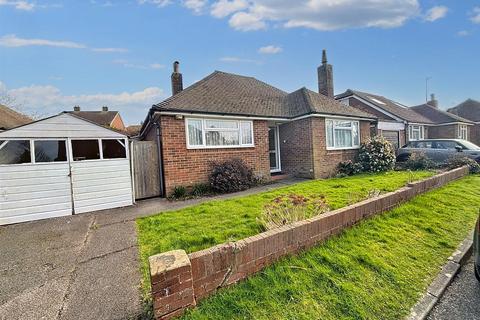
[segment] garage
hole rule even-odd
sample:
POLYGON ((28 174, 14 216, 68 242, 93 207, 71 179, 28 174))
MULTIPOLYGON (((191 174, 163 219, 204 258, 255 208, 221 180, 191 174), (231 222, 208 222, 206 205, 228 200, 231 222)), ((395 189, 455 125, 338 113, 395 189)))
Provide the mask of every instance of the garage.
POLYGON ((9 130, 0 133, 0 225, 69 215, 132 205, 133 201, 129 147, 127 135, 102 127, 68 113, 63 113, 58 115, 9 130))
POLYGON ((382 131, 382 136, 388 141, 397 149, 400 147, 400 138, 399 131, 384 131, 386 130, 382 131))

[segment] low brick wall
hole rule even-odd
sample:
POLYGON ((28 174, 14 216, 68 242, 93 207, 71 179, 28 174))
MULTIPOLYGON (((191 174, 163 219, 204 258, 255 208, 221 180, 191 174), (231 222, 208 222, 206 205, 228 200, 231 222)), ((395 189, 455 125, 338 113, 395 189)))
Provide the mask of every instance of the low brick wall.
POLYGON ((449 182, 468 175, 468 167, 463 167, 431 177, 427 179, 409 184, 401 189, 305 220, 262 233, 242 240, 222 244, 187 255, 182 249, 163 253, 150 257, 150 269, 155 319, 168 319, 182 314, 186 308, 195 306, 197 302, 220 288, 237 282, 261 270, 286 255, 295 253, 313 246, 362 220, 371 216, 391 209, 409 200, 417 195, 442 186, 449 182))

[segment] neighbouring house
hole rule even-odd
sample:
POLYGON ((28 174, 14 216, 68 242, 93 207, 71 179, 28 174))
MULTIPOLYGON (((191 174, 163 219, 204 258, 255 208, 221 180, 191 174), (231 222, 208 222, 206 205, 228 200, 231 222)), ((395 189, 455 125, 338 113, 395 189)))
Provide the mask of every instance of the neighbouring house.
POLYGON ((125 132, 126 128, 121 116, 118 111, 109 111, 108 106, 103 106, 101 111, 82 111, 80 106, 75 106, 73 111, 68 111, 78 117, 79 117, 95 123, 101 126, 106 127, 112 128, 117 130, 125 132))
POLYGON ((125 128, 125 133, 130 137, 135 137, 139 135, 142 125, 131 125, 125 128))
POLYGON ((433 139, 458 139, 471 140, 471 129, 474 125, 473 122, 462 117, 439 109, 438 101, 435 99, 435 95, 432 94, 430 101, 424 104, 412 107, 411 109, 432 121, 433 125, 430 125, 428 132, 428 138, 433 139))
POLYGON ((454 107, 447 110, 448 112, 469 120, 475 124, 470 128, 470 139, 474 144, 480 145, 480 102, 472 99, 469 99, 454 107))
POLYGON ((61 114, 1 132, 0 137, 0 225, 74 214, 131 205, 133 201, 129 148, 127 136, 79 117, 72 113, 61 113, 61 114))
POLYGON ((141 130, 140 139, 157 141, 163 195, 170 195, 176 186, 188 186, 208 182, 212 162, 241 157, 257 175, 269 180, 273 174, 279 173, 306 178, 318 178, 332 176, 339 162, 354 159, 361 142, 370 138, 370 124, 376 121, 376 116, 338 102, 333 97, 333 83, 332 66, 327 63, 326 52, 318 69, 319 93, 304 88, 288 93, 251 77, 216 71, 184 90, 178 62, 174 62, 174 70, 171 77, 172 85, 172 96, 151 108, 141 130))
POLYGON ((29 123, 33 121, 31 118, 12 109, 6 106, 0 104, 0 132, 6 130, 22 125, 29 123))
POLYGON ((404 145, 409 141, 416 140, 421 140, 427 138, 430 126, 434 125, 433 121, 416 112, 407 106, 395 101, 376 94, 369 93, 348 89, 347 91, 335 97, 337 100, 346 105, 372 114, 378 117, 378 122, 372 133, 383 136, 393 144, 397 148, 404 145))

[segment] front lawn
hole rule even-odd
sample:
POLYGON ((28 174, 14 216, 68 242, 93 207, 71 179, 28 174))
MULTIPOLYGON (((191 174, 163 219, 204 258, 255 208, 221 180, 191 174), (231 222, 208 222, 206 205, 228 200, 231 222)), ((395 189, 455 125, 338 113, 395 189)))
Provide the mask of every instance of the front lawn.
POLYGON ((350 177, 308 181, 270 191, 248 196, 222 200, 211 201, 198 205, 179 210, 167 212, 137 220, 138 234, 145 292, 149 291, 148 257, 155 254, 176 249, 183 249, 188 252, 192 252, 207 248, 224 242, 238 240, 258 233, 262 231, 257 219, 261 212, 264 205, 276 197, 292 193, 314 198, 323 197, 332 210, 345 206, 352 202, 359 201, 365 198, 369 192, 376 189, 385 192, 393 191, 402 187, 408 182, 431 176, 432 172, 390 172, 379 174, 366 174, 350 177))
MULTIPOLYGON (((288 257, 234 286, 221 290, 200 303, 198 307, 188 312, 183 319, 400 319, 406 316, 456 247, 473 229, 480 208, 480 176, 470 176, 439 189, 417 197, 395 209, 367 220, 318 246, 299 255, 288 257)), ((334 180, 333 185, 347 183, 348 180, 334 180)), ((361 178, 352 185, 364 184, 361 178)))

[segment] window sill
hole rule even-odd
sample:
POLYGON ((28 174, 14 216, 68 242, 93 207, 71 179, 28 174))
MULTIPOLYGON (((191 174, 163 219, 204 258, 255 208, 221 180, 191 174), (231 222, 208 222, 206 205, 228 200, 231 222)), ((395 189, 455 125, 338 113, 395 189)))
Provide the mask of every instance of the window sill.
POLYGON ((334 151, 351 150, 357 150, 361 148, 357 146, 358 147, 351 147, 337 148, 327 147, 326 150, 329 151, 334 151))
POLYGON ((254 145, 242 145, 240 146, 197 146, 199 147, 191 146, 187 146, 187 149, 190 150, 206 150, 225 149, 236 149, 253 148, 256 146, 254 145))

